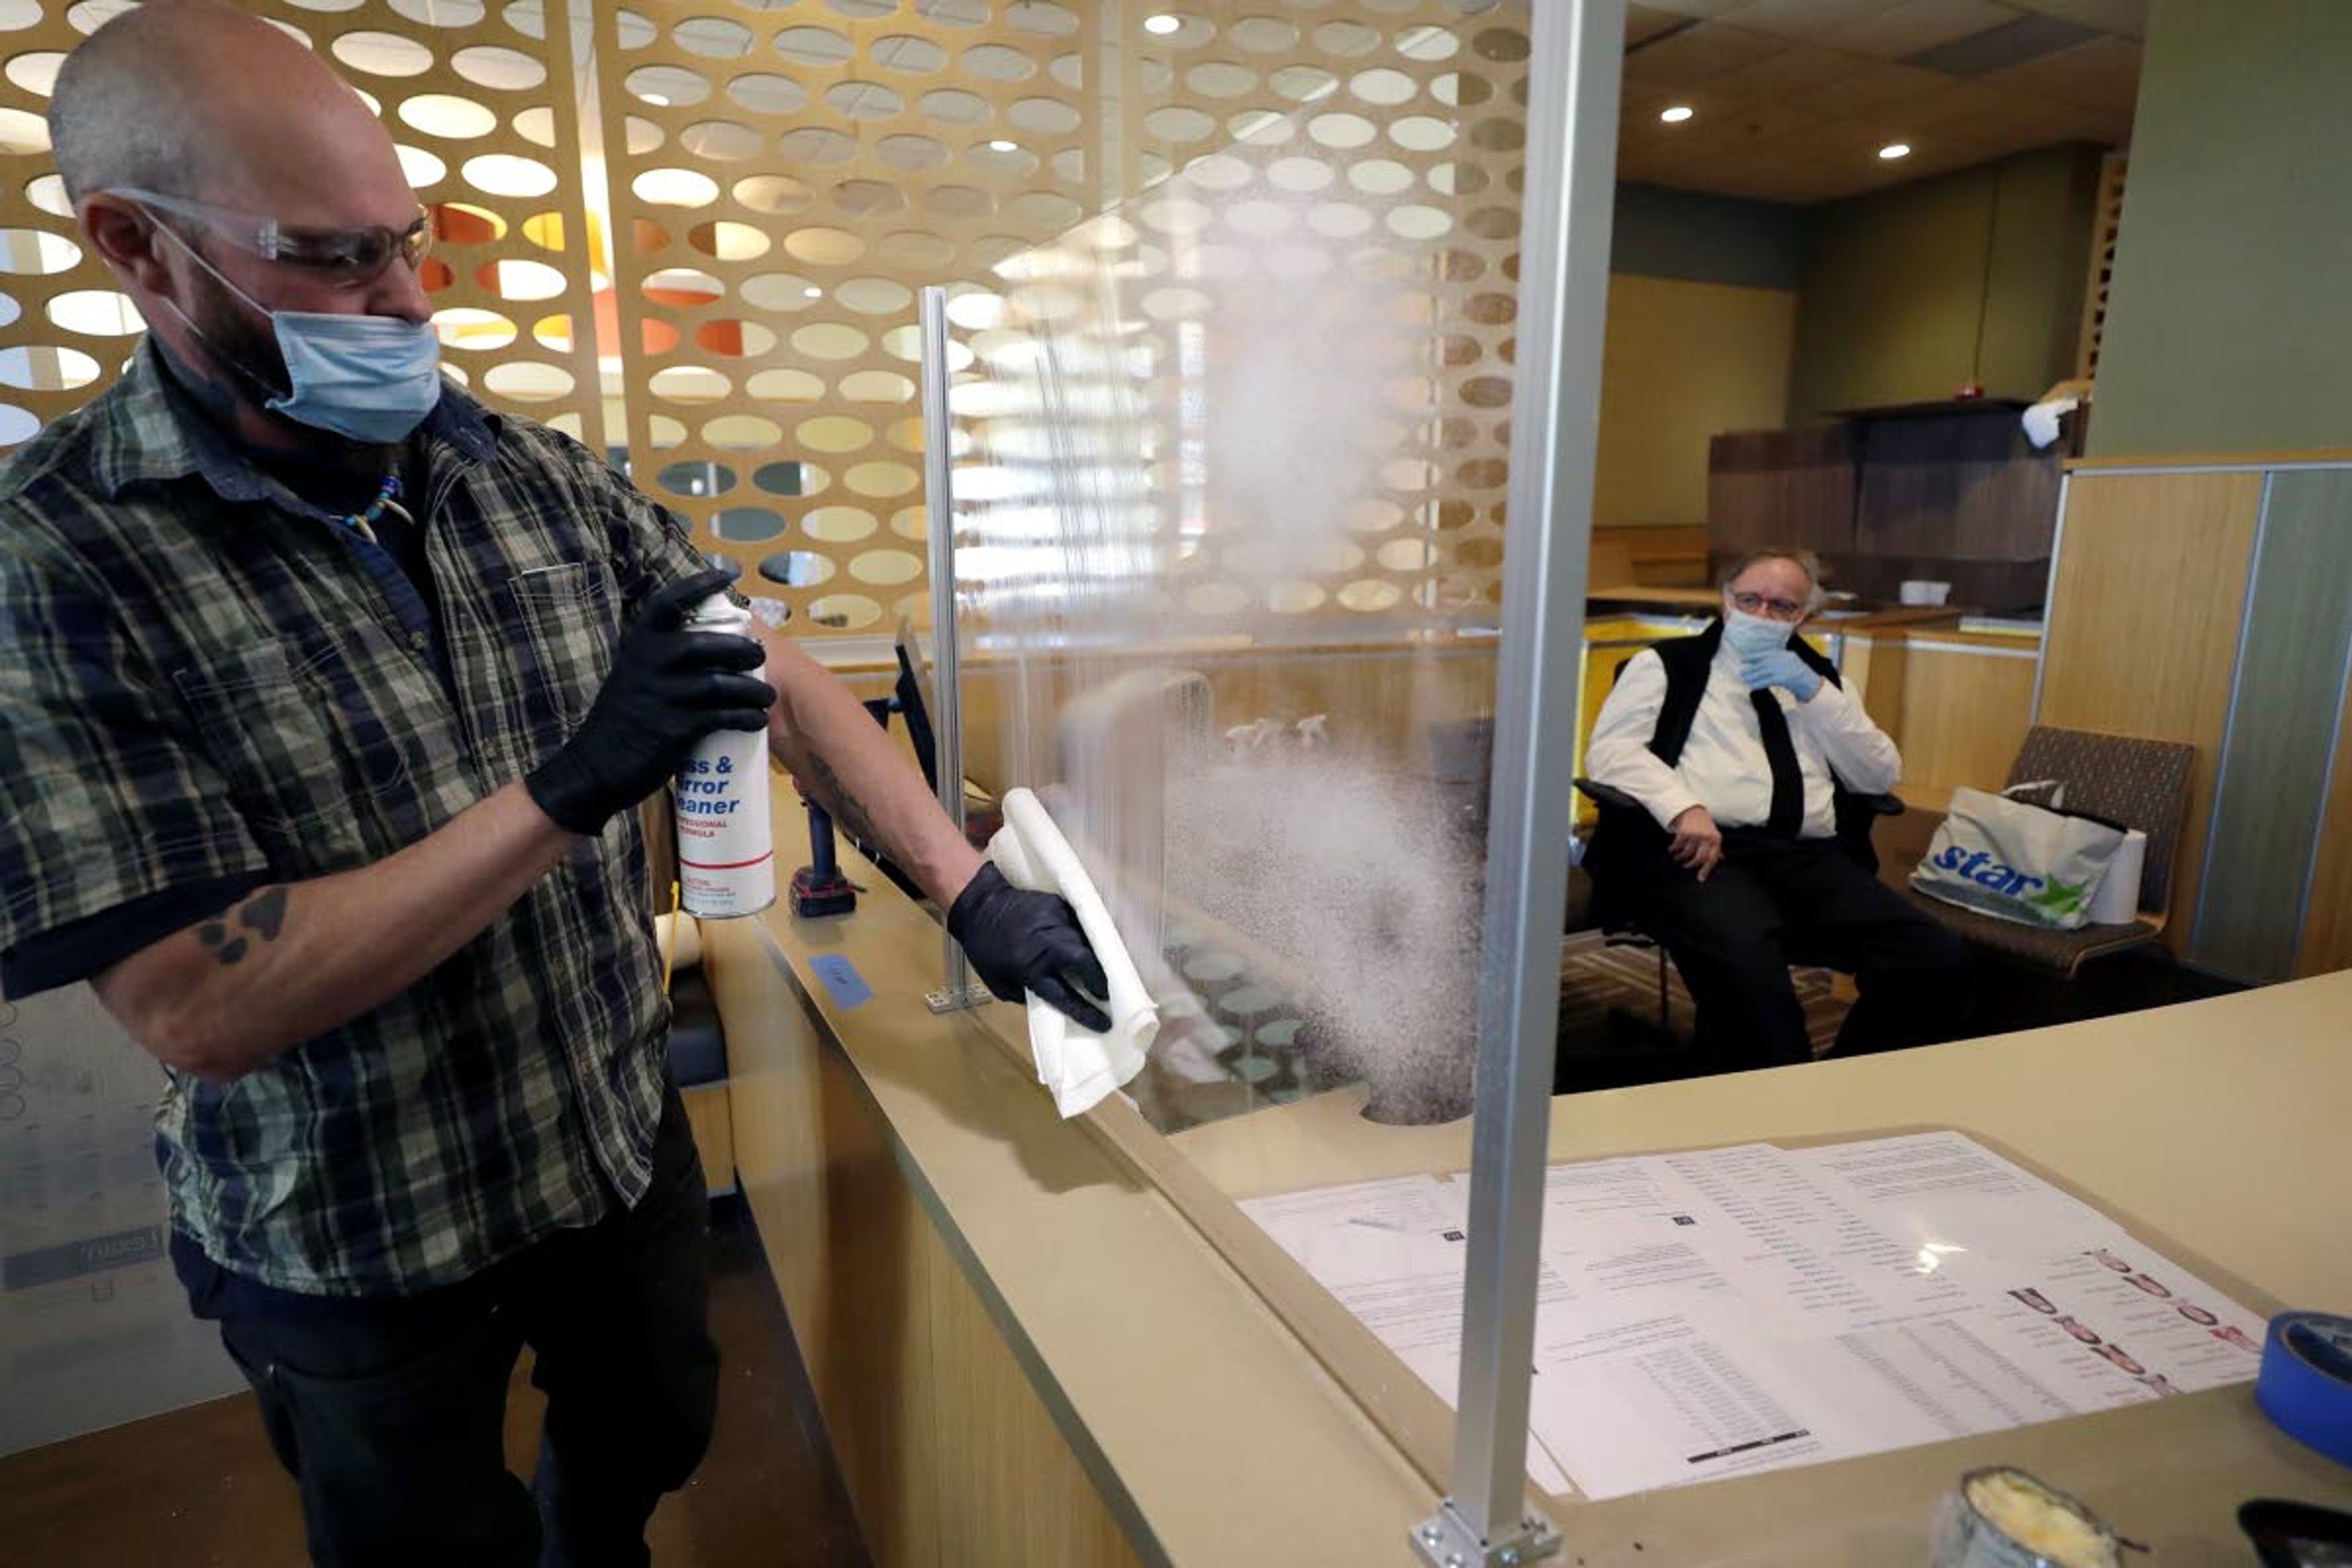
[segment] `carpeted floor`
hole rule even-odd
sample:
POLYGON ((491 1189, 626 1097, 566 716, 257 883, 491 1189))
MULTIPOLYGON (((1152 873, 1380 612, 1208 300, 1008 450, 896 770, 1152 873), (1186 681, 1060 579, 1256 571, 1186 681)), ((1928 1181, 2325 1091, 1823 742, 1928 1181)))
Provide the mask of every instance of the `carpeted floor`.
MULTIPOLYGON (((1655 947, 1608 946, 1598 930, 1571 933, 1562 942, 1559 1036, 1564 1051, 1600 1045, 1610 1031, 1609 1013, 1619 1009, 1650 1024, 1657 1020, 1659 954, 1655 947)), ((1833 972, 1824 969, 1792 969, 1792 984, 1805 1014, 1815 1056, 1828 1051, 1852 1004, 1833 994, 1833 972)), ((1694 1028, 1694 1005, 1671 962, 1667 963, 1668 1031, 1686 1040, 1694 1028)))

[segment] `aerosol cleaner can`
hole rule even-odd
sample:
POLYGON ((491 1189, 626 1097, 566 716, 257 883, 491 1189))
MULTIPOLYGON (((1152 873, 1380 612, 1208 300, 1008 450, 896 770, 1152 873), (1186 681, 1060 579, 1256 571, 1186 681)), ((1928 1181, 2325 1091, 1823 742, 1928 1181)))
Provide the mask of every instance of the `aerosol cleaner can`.
MULTIPOLYGON (((766 732, 718 730, 696 744, 676 779, 676 826, 681 908, 702 920, 746 915, 767 908, 776 898, 766 732)), ((721 591, 702 601, 688 618, 688 625, 701 630, 751 637, 752 616, 721 591)))

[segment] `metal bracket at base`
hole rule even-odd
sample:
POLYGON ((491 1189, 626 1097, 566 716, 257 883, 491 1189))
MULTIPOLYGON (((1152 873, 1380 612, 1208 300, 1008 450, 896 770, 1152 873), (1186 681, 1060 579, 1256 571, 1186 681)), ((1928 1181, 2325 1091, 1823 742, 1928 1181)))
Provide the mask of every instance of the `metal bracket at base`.
POLYGON ((954 989, 942 989, 928 993, 925 999, 928 1007, 935 1016, 979 1007, 993 1000, 992 994, 984 985, 969 984, 954 989))
POLYGON ((1560 1552, 1563 1540, 1549 1521, 1531 1513, 1522 1519, 1518 1534, 1494 1543, 1484 1542, 1460 1516, 1452 1499, 1446 1499, 1439 1512, 1412 1531, 1412 1543, 1421 1561, 1431 1568, 1520 1568, 1560 1552))

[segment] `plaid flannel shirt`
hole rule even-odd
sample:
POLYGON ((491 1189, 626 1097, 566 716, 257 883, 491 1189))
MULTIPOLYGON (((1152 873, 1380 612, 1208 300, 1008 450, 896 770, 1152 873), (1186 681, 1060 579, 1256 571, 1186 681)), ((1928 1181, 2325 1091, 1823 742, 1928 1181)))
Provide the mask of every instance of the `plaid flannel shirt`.
MULTIPOLYGON (((0 470, 0 948, 168 889, 240 877, 289 882, 365 866, 415 842, 536 764, 567 738, 596 695, 622 629, 646 593, 702 565, 677 523, 575 442, 530 422, 490 415, 452 384, 413 440, 411 500, 439 601, 437 620, 388 554, 243 460, 142 349, 121 384, 39 435, 0 470)), ((458 1280, 561 1228, 586 1225, 644 1192, 662 1100, 667 1011, 646 899, 644 847, 635 814, 623 813, 443 963, 399 995, 222 1088, 172 1071, 157 1114, 158 1151, 176 1225, 221 1266, 278 1289, 328 1296, 404 1293, 458 1280)))

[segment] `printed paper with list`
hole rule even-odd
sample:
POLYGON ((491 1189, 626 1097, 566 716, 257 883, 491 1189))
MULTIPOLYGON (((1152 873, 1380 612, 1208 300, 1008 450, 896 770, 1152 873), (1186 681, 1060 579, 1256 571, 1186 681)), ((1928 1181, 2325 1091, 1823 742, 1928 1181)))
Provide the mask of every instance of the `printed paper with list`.
MULTIPOLYGON (((2262 1319, 2137 1241, 2100 1212, 1958 1132, 1934 1132, 1793 1150, 1765 1144, 1557 1165, 1548 1173, 1530 1416, 1535 1436, 1588 1497, 1603 1498, 1992 1431, 2252 1379, 2263 1336, 2262 1319)), ((1467 1182, 1415 1178, 1256 1201, 1244 1206, 1443 1394, 1459 1351, 1461 1219, 1467 1182), (1384 1233, 1444 1240, 1365 1244, 1384 1233)))
MULTIPOLYGON (((1462 1186, 1425 1175, 1304 1192, 1243 1203, 1243 1209, 1449 1405, 1454 1403, 1461 1345, 1465 1217, 1459 1205, 1462 1186)), ((1527 1450, 1529 1473, 1546 1491, 1565 1489, 1567 1479, 1532 1435, 1527 1450)), ((1539 1300, 1558 1293, 1559 1282, 1547 1268, 1538 1281, 1539 1300)))

